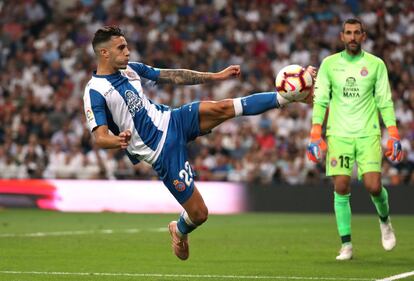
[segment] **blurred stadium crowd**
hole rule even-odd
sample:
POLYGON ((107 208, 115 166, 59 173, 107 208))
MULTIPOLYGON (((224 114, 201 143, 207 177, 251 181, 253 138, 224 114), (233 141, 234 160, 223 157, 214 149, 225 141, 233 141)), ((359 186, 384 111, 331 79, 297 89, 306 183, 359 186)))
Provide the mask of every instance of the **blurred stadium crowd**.
MULTIPOLYGON (((142 163, 133 167, 122 151, 96 149, 91 140, 91 134, 85 126, 82 99, 84 87, 95 67, 90 41, 96 29, 104 25, 118 25, 124 30, 129 44, 131 61, 138 61, 160 68, 187 68, 202 71, 218 71, 231 64, 241 64, 242 79, 199 86, 158 86, 151 83, 144 83, 144 91, 153 101, 176 107, 191 101, 230 98, 274 89, 274 75, 284 66, 292 63, 318 66, 325 56, 344 49, 338 37, 343 19, 357 15, 366 25, 368 36, 364 49, 381 57, 387 64, 405 157, 401 164, 395 165, 384 160, 384 184, 414 183, 414 84, 412 80, 414 73, 414 2, 410 0, 361 1, 247 0, 183 0, 179 1, 109 0, 60 1, 56 0, 0 1, 0 178, 64 178, 157 179, 150 166, 142 163)), ((220 126, 207 136, 199 138, 189 145, 190 157, 199 180, 239 181, 264 184, 281 182, 290 184, 317 183, 324 179, 324 165, 315 165, 306 159, 305 150, 311 123, 311 107, 303 104, 292 104, 281 110, 274 110, 261 116, 237 118, 220 126)))

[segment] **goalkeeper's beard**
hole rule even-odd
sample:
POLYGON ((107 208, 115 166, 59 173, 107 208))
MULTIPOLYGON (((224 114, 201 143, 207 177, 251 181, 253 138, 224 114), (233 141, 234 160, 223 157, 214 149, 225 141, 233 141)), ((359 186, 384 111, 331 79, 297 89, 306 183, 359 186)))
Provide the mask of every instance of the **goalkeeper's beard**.
POLYGON ((359 44, 355 42, 352 42, 345 44, 345 47, 348 53, 354 55, 359 54, 361 51, 361 44, 359 44), (351 43, 355 44, 355 45, 351 47, 351 43))

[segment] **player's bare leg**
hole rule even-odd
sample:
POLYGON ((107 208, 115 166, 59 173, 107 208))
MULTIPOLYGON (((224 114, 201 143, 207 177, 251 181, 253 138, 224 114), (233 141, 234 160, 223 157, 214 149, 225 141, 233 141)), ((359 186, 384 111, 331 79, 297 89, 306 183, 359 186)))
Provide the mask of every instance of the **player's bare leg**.
POLYGON ((208 132, 225 121, 234 117, 241 116, 257 115, 272 109, 278 108, 290 102, 282 97, 276 92, 262 92, 239 98, 231 99, 226 99, 219 101, 202 101, 199 108, 200 124, 200 128, 201 132, 208 132))
POLYGON ((192 231, 197 227, 206 221, 208 217, 208 210, 201 195, 195 186, 193 193, 189 199, 182 205, 185 211, 181 215, 178 222, 174 221, 170 222, 169 227, 169 231, 171 235, 172 239, 172 248, 174 253, 179 259, 184 260, 188 259, 189 255, 189 247, 188 234, 192 231))
POLYGON ((233 99, 226 99, 219 101, 204 101, 200 103, 199 111, 200 117, 200 128, 201 132, 207 132, 211 130, 215 127, 227 120, 235 117, 235 111, 233 101, 233 99))

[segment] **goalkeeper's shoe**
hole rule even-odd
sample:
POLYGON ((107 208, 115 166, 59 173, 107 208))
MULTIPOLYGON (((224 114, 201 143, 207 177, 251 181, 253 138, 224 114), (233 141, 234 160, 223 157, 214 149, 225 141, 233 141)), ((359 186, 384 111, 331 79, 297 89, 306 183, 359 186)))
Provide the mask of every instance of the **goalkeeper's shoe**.
POLYGON ((336 258, 336 260, 341 260, 339 261, 348 260, 352 259, 353 253, 353 251, 352 244, 348 243, 347 244, 343 244, 339 252, 339 254, 336 258))
POLYGON ((388 220, 386 223, 380 221, 380 225, 381 235, 382 245, 385 250, 388 251, 392 250, 396 245, 396 239, 393 228, 389 219, 388 220))
POLYGON ((177 221, 173 221, 169 223, 169 231, 172 238, 172 248, 174 253, 179 259, 184 260, 188 259, 189 255, 188 235, 183 235, 181 238, 177 232, 177 221))

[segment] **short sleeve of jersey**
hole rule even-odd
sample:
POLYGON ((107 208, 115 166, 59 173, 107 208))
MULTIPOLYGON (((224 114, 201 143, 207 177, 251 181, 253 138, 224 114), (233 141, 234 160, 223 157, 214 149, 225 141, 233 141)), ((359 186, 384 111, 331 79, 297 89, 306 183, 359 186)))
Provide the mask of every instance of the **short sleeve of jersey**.
POLYGON ((90 131, 93 131, 97 127, 103 125, 107 125, 106 106, 106 102, 103 96, 96 90, 90 89, 88 94, 84 95, 84 107, 87 124, 90 131))
POLYGON ((136 62, 131 62, 127 64, 132 68, 132 69, 138 73, 138 75, 150 80, 155 81, 157 81, 160 73, 160 70, 156 68, 152 67, 149 66, 142 63, 136 62))

